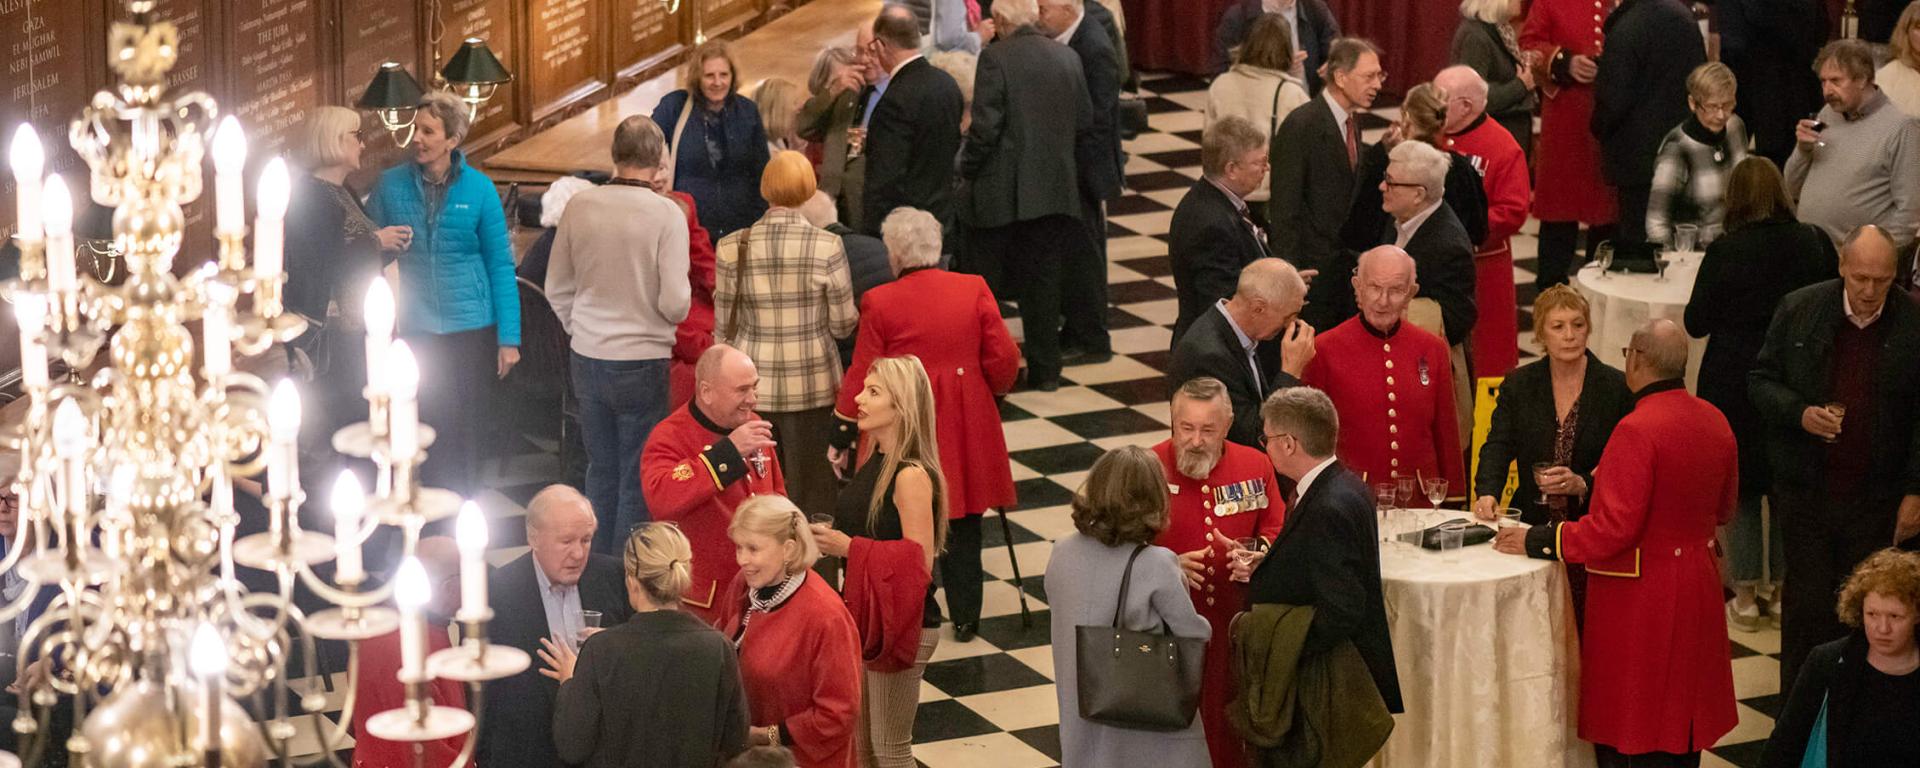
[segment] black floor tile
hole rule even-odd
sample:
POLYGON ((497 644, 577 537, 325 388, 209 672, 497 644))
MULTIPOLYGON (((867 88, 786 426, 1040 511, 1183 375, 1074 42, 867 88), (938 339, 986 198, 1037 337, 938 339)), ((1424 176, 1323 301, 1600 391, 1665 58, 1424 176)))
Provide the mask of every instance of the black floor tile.
MULTIPOLYGON (((1044 646, 1050 644, 1050 612, 1046 610, 1032 611, 1031 626, 1023 626, 1020 614, 981 619, 978 636, 986 639, 996 647, 1005 650, 1016 650, 1044 646)), ((1024 685, 1034 685, 1046 682, 1043 677, 1040 682, 1031 682, 1024 685)), ((1040 677, 1037 672, 1034 677, 1040 677)))
MULTIPOLYGON (((1013 460, 1042 474, 1048 476, 1088 470, 1105 451, 1091 443, 1083 442, 1071 444, 1019 451, 1009 454, 1013 460)), ((1049 421, 1060 423, 1063 417, 1050 417, 1049 421)))
POLYGON ((1059 725, 1050 725, 1010 732, 1014 737, 1053 760, 1058 761, 1062 759, 1062 754, 1059 733, 1059 725))
POLYGON ((1737 641, 1730 642, 1731 654, 1731 659, 1737 659, 1763 655, 1760 652, 1747 647, 1737 641))
MULTIPOLYGON (((1204 130, 1194 130, 1192 131, 1181 131, 1173 132, 1173 135, 1191 142, 1197 145, 1201 143, 1204 135, 1204 130)), ((1200 165, 1196 160, 1192 165, 1200 165)))
POLYGON ((1123 196, 1108 203, 1106 213, 1110 216, 1126 215, 1164 211, 1170 208, 1156 200, 1137 194, 1123 196))
POLYGON ((1015 482, 1018 501, 1015 510, 1034 509, 1068 504, 1073 499, 1073 491, 1044 477, 1015 482))
POLYGON ((1138 362, 1165 373, 1169 369, 1171 355, 1170 351, 1155 351, 1129 354, 1128 356, 1138 362))
POLYGON ((1196 148, 1144 154, 1144 158, 1171 168, 1180 168, 1201 166, 1201 149, 1196 148))
POLYGON ((1055 417, 1050 420, 1062 427, 1090 440, 1123 435, 1165 431, 1167 427, 1151 417, 1130 408, 1117 409, 1055 417))
POLYGON ((1781 708, 1784 703, 1784 696, 1777 694, 1744 699, 1740 703, 1744 704, 1773 718, 1779 718, 1781 708))
POLYGON ((1184 74, 1155 74, 1148 76, 1143 76, 1140 84, 1142 89, 1160 94, 1202 91, 1209 89, 1209 82, 1205 79, 1197 76, 1184 74))
POLYGON ((983 518, 982 523, 981 542, 982 550, 986 551, 1005 546, 1006 534, 1010 531, 1015 545, 1046 541, 1044 537, 1008 519, 1003 526, 1002 521, 996 516, 992 519, 983 518))
POLYGON ((1139 280, 1112 284, 1108 288, 1109 302, 1116 304, 1125 304, 1176 298, 1178 294, 1175 289, 1153 280, 1139 280))
POLYGON ((1105 396, 1130 406, 1169 400, 1169 383, 1163 378, 1149 378, 1092 385, 1091 389, 1105 396))
POLYGON ((1109 219, 1106 223, 1106 233, 1109 240, 1141 234, 1117 224, 1109 219))
POLYGON ((1170 256, 1164 255, 1126 259, 1117 261, 1119 265, 1149 277, 1163 277, 1172 275, 1170 256))
MULTIPOLYGON (((1023 570, 1023 578, 1020 587, 1027 595, 1044 603, 1048 601, 1044 583, 1044 574, 1027 573, 1023 570)), ((1012 580, 1008 578, 1007 583, 1012 584, 1012 580)))
POLYGON ((1765 739, 1744 743, 1715 747, 1710 751, 1715 755, 1742 768, 1758 768, 1761 764, 1761 757, 1766 743, 1765 739))
MULTIPOLYGON (((1048 684, 1050 680, 1011 656, 1004 654, 984 655, 931 663, 925 667, 924 681, 955 698, 1048 684)), ((981 636, 1003 649, 1011 649, 994 641, 987 633, 988 623, 1011 618, 1014 626, 1019 627, 1019 616, 981 620, 981 636)), ((1035 626, 1045 626, 1046 622, 1036 613, 1035 626)), ((925 720, 926 705, 922 705, 920 720, 925 720)), ((918 724, 916 724, 916 741, 920 741, 918 724)))
POLYGON ((1162 114, 1174 112, 1191 111, 1186 107, 1169 99, 1157 96, 1150 96, 1143 99, 1149 114, 1162 114))
POLYGON ((1182 174, 1169 170, 1134 174, 1127 177, 1126 186, 1136 191, 1147 192, 1171 189, 1182 189, 1192 186, 1194 180, 1182 174))
POLYGON ((992 723, 959 702, 948 699, 939 701, 921 703, 918 707, 913 730, 913 742, 922 744, 937 741, 978 736, 1000 731, 992 723))
POLYGON ((998 407, 1002 423, 1034 418, 1034 415, 1008 401, 1003 398, 998 401, 998 407))

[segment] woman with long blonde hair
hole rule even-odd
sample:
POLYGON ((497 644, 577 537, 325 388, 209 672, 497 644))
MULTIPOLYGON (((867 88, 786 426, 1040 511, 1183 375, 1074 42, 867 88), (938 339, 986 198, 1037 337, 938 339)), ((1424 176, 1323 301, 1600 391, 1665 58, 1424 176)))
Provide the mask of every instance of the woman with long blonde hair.
POLYGON ((856 398, 858 424, 874 451, 842 491, 834 525, 815 524, 813 532, 823 553, 847 558, 846 591, 866 653, 865 698, 858 735, 863 765, 879 768, 912 768, 911 739, 922 673, 939 640, 940 612, 934 600, 931 569, 947 532, 947 487, 940 466, 931 383, 920 359, 912 355, 875 359, 856 398))

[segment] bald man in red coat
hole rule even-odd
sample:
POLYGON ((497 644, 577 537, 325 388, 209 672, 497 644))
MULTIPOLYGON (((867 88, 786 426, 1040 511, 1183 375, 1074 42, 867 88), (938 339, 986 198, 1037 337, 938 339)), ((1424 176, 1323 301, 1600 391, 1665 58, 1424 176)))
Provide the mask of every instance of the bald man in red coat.
POLYGON ((1474 253, 1477 319, 1472 331, 1473 371, 1478 377, 1501 377, 1518 364, 1516 293, 1510 239, 1526 221, 1533 192, 1525 153, 1508 130, 1486 114, 1488 85, 1472 67, 1454 65, 1436 74, 1433 84, 1446 93, 1446 118, 1444 128, 1448 149, 1467 157, 1481 175, 1487 203, 1487 236, 1474 253))
POLYGON ((1597 467, 1589 512, 1577 522, 1501 529, 1495 548, 1508 553, 1587 564, 1588 581, 1581 667, 1578 736, 1595 744, 1599 767, 1698 766, 1699 753, 1733 728, 1737 720, 1720 576, 1711 548, 1717 526, 1730 522, 1739 501, 1736 442, 1723 414, 1686 391, 1683 383, 1688 351, 1687 335, 1668 320, 1654 320, 1634 335, 1626 362, 1626 378, 1637 399, 1633 409, 1615 428, 1597 467))
POLYGON ((716 627, 721 617, 714 598, 739 572, 728 530, 735 508, 753 494, 785 494, 784 480, 771 437, 771 424, 755 414, 759 376, 752 360, 743 351, 718 343, 702 354, 696 364, 693 400, 674 411, 653 429, 641 454, 641 487, 653 520, 676 523, 690 542, 693 555, 691 584, 681 600, 688 611, 716 627))

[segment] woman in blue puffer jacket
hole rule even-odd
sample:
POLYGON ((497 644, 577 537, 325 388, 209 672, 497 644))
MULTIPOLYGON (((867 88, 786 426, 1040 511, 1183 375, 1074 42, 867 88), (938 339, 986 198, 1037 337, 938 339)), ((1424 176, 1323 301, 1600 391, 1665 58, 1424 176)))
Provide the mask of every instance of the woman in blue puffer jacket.
POLYGON ((465 105, 453 95, 435 91, 424 96, 416 115, 411 162, 387 170, 379 179, 368 208, 377 226, 407 225, 414 234, 409 247, 398 256, 397 318, 399 334, 408 342, 419 364, 421 417, 438 432, 421 479, 430 485, 449 488, 469 497, 477 491, 477 468, 487 402, 493 380, 504 376, 519 361, 520 311, 511 248, 502 204, 491 179, 467 163, 457 148, 471 124, 465 105))

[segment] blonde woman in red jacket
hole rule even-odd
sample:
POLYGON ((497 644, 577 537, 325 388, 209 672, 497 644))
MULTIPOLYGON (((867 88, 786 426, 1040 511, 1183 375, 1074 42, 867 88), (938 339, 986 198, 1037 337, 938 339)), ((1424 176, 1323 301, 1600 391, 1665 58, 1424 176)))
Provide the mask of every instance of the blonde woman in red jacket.
POLYGON ((816 524, 812 531, 824 553, 847 558, 846 596, 862 635, 866 705, 862 708, 859 744, 863 765, 872 768, 913 768, 911 740, 922 673, 938 642, 940 620, 931 582, 931 568, 948 528, 946 481, 940 467, 933 390, 926 370, 917 356, 885 357, 872 362, 855 397, 857 424, 874 450, 840 494, 834 525, 816 524))

